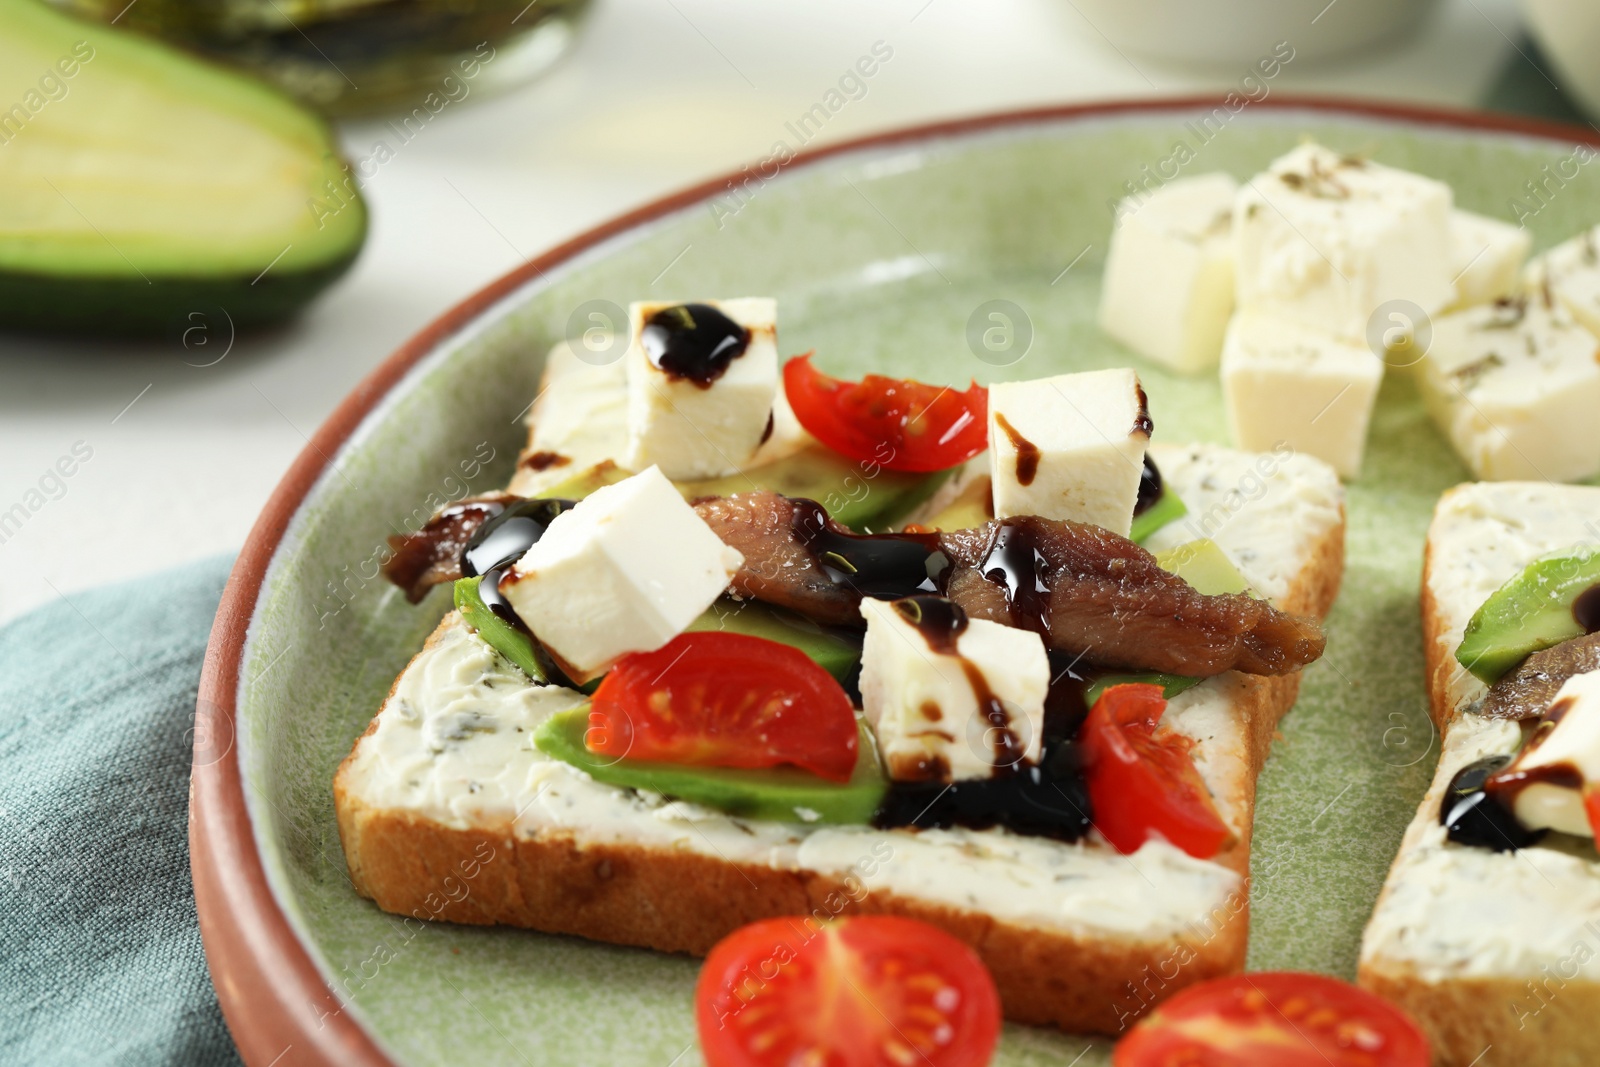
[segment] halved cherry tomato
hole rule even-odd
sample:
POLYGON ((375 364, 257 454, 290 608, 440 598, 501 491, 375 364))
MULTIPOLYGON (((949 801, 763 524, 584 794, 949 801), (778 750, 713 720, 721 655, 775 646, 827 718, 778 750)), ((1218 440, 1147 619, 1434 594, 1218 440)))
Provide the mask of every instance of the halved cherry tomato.
POLYGON ((585 744, 591 752, 618 757, 708 766, 762 768, 791 763, 834 781, 848 782, 856 765, 859 740, 852 702, 833 676, 796 648, 753 636, 707 630, 682 634, 654 652, 627 655, 615 664, 594 693, 585 744))
POLYGON ((708 1067, 784 1067, 815 1064, 830 1067, 980 1067, 988 1063, 998 1039, 1000 1012, 998 993, 986 967, 969 946, 944 931, 915 920, 891 916, 851 917, 822 922, 804 916, 764 920, 741 928, 714 947, 701 970, 696 993, 698 1033, 708 1067))
POLYGON ((1428 1041, 1414 1022, 1397 1007, 1365 990, 1325 976, 1291 972, 1263 972, 1210 980, 1178 993, 1137 1024, 1115 1047, 1113 1067, 1428 1067, 1430 1057, 1428 1041))
POLYGON ((1190 756, 1191 741, 1171 731, 1157 732, 1156 726, 1166 706, 1162 686, 1125 683, 1107 688, 1091 709, 1080 734, 1085 760, 1085 773, 1096 827, 1120 853, 1135 852, 1154 831, 1193 857, 1208 858, 1216 854, 1231 836, 1190 756))
POLYGON ((811 364, 811 353, 789 359, 783 369, 785 394, 801 425, 827 447, 853 460, 899 471, 924 472, 943 470, 972 458, 987 447, 987 389, 973 382, 967 391, 869 374, 860 382, 842 381, 820 373, 811 364))

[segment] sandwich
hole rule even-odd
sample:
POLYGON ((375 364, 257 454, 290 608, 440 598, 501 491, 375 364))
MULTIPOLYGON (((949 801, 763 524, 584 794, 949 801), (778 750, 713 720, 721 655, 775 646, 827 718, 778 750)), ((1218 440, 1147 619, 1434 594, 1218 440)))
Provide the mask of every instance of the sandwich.
POLYGON ((1600 1036, 1592 1022, 1600 1007, 1600 856, 1595 849, 1595 786, 1600 776, 1600 592, 1600 489, 1538 482, 1483 482, 1460 485, 1441 497, 1429 528, 1421 597, 1430 714, 1443 739, 1438 769, 1399 850, 1362 942, 1358 982, 1406 1008, 1429 1033, 1438 1063, 1579 1065, 1600 1062, 1600 1036))
POLYGON ((875 375, 841 382, 800 356, 779 364, 772 300, 633 305, 616 361, 572 344, 551 351, 520 462, 506 492, 458 502, 397 544, 385 571, 414 601, 446 607, 432 587, 449 585, 454 605, 401 675, 334 778, 338 825, 353 886, 387 912, 454 922, 500 924, 702 956, 736 927, 776 915, 820 923, 851 913, 923 919, 969 944, 993 972, 1008 1019, 1115 1035, 1167 995, 1244 966, 1255 780, 1305 667, 1319 656, 1343 564, 1343 489, 1329 465, 1286 448, 1255 454, 1209 445, 1153 445, 1150 403, 1132 370, 1113 369, 957 390, 875 375))

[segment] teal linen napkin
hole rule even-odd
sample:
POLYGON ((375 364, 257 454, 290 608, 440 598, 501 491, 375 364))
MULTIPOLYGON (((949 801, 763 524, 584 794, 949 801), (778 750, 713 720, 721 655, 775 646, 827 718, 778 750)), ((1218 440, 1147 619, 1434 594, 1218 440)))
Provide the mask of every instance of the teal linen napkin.
POLYGON ((202 955, 187 850, 187 793, 196 691, 208 635, 231 560, 215 557, 152 577, 61 599, 0 629, 0 1015, 0 1064, 238 1064, 238 1057, 224 1024, 202 955))

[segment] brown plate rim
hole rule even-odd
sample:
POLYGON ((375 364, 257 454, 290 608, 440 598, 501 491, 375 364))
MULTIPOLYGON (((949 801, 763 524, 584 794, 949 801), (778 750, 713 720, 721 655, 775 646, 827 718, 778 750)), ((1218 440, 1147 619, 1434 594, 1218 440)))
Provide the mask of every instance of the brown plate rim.
MULTIPOLYGON (((234 738, 237 690, 248 627, 270 564, 296 512, 337 452, 413 366, 517 289, 611 239, 720 194, 744 178, 744 170, 732 170, 619 215, 527 261, 445 311, 370 372, 323 423, 283 477, 250 532, 230 574, 211 633, 199 689, 189 813, 191 864, 199 920, 208 964, 226 1020, 245 1062, 253 1067, 394 1067, 394 1063, 324 981, 308 947, 300 941, 268 883, 264 863, 255 845, 234 738)), ((1222 105, 1222 96, 1201 95, 1037 107, 962 117, 898 128, 796 153, 784 171, 858 151, 937 140, 1002 129, 1118 115, 1192 110, 1222 105)), ((1341 98, 1276 95, 1250 105, 1253 109, 1321 111, 1353 117, 1521 135, 1576 144, 1600 145, 1600 133, 1590 128, 1512 115, 1341 98)))

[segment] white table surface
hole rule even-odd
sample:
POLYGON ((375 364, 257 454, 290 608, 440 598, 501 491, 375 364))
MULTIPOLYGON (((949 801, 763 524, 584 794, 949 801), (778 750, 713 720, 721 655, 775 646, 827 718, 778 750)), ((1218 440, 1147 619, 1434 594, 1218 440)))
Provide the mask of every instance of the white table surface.
MULTIPOLYGON (((895 49, 865 95, 832 117, 819 142, 936 118, 1038 104, 1221 90, 1244 71, 1177 71, 1114 51, 1068 0, 600 0, 573 53, 543 80, 500 96, 452 104, 384 166, 365 189, 374 217, 369 243, 353 270, 294 325, 271 336, 240 341, 219 364, 196 367, 214 357, 173 343, 130 346, 0 336, 0 512, 19 500, 78 441, 94 451, 55 498, 0 544, 0 620, 88 587, 238 548, 270 492, 312 431, 360 377, 440 311, 530 256, 634 205, 764 156, 787 120, 805 111, 878 39, 895 49)), ((1459 105, 1476 103, 1510 60, 1521 31, 1515 0, 1446 0, 1415 39, 1347 63, 1292 62, 1271 89, 1459 105)), ((345 124, 341 134, 352 157, 367 155, 384 130, 370 122, 345 124)))

